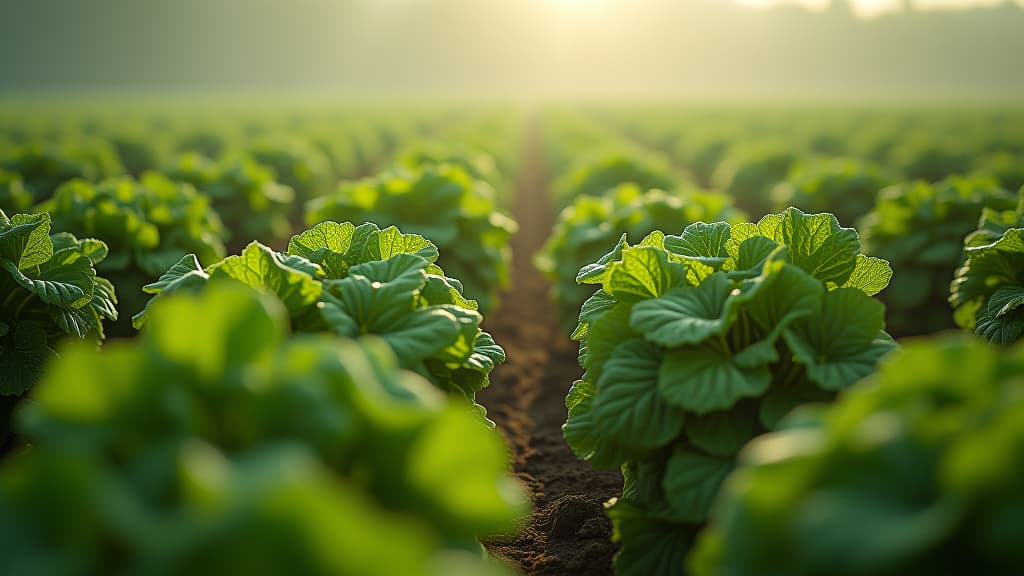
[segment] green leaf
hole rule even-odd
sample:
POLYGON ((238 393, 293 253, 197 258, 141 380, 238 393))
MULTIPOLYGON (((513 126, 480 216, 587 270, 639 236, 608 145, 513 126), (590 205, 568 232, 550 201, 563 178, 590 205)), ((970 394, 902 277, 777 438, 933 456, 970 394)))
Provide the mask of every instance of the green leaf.
POLYGON ((695 523, 702 523, 706 521, 709 510, 725 479, 734 467, 734 459, 708 456, 689 449, 684 445, 679 445, 667 462, 663 485, 666 497, 673 515, 683 521, 695 523))
POLYGON ((12 278, 20 285, 37 296, 42 301, 52 306, 77 308, 86 305, 92 298, 95 275, 95 271, 90 260, 79 252, 71 250, 47 262, 45 267, 39 268, 39 276, 34 278, 26 275, 9 260, 0 261, 0 265, 10 273, 12 278))
POLYGON ((680 236, 666 236, 664 240, 665 249, 675 254, 691 258, 719 270, 726 260, 728 255, 725 246, 730 237, 731 231, 731 226, 725 222, 706 223, 702 222, 696 222, 686 227, 680 236))
MULTIPOLYGON (((10 328, 7 324, 1 321, 0 322, 0 337, 4 336, 9 332, 10 328)), ((0 211, 0 214, 2 214, 2 211, 0 211)))
POLYGON ((52 243, 49 237, 51 223, 49 214, 44 212, 40 214, 17 214, 10 218, 10 224, 0 231, 0 259, 8 260, 16 264, 18 268, 24 270, 44 263, 51 258, 53 251, 52 243))
POLYGON ((807 377, 826 390, 841 390, 873 372, 880 358, 896 346, 891 340, 878 339, 885 325, 884 317, 885 311, 884 305, 854 288, 840 288, 826 293, 823 298, 820 312, 812 317, 802 319, 792 324, 784 333, 785 340, 796 357, 806 368, 807 377))
POLYGON ((246 247, 241 255, 228 257, 210 268, 210 278, 227 277, 238 281, 262 293, 275 295, 286 307, 290 316, 295 317, 306 311, 318 301, 322 292, 321 284, 312 278, 309 274, 287 267, 273 250, 254 241, 246 247))
POLYGON ((645 299, 656 298, 664 294, 672 287, 673 277, 666 253, 662 250, 647 246, 639 246, 624 250, 621 261, 611 263, 608 268, 609 272, 603 288, 620 302, 637 302, 645 299))
POLYGON ((584 302, 581 308, 577 327, 570 337, 574 340, 581 340, 588 333, 590 324, 594 319, 613 307, 618 302, 613 297, 602 289, 600 289, 584 302))
POLYGON ((300 256, 321 266, 329 277, 337 279, 343 278, 352 262, 347 256, 353 251, 353 242, 356 237, 356 227, 349 222, 342 223, 327 221, 316 225, 311 229, 291 238, 287 250, 288 255, 300 256))
POLYGON ((685 430, 687 439, 696 447, 712 455, 719 456, 732 456, 755 436, 757 419, 756 403, 742 402, 727 411, 712 412, 701 416, 691 417, 687 420, 685 430))
POLYGON ((612 251, 601 257, 597 262, 587 265, 580 269, 576 277, 577 284, 603 284, 609 275, 609 264, 621 261, 623 253, 629 246, 627 240, 627 234, 623 233, 612 251))
POLYGON ((404 362, 412 362, 435 355, 453 344, 459 336, 459 324, 455 316, 448 310, 441 307, 417 310, 404 315, 399 319, 383 325, 376 324, 370 332, 379 335, 391 346, 398 358, 404 362))
POLYGON ((699 345, 682 347, 666 351, 659 373, 658 388, 665 400, 674 405, 699 414, 704 414, 730 408, 744 398, 759 396, 767 390, 771 382, 772 374, 767 364, 755 367, 743 367, 737 361, 737 357, 713 341, 699 345))
POLYGON ((856 229, 842 228, 833 214, 825 213, 808 215, 795 208, 788 208, 774 238, 777 242, 781 234, 781 242, 789 247, 789 261, 821 281, 843 285, 849 278, 855 269, 861 245, 856 229))
POLYGON ((976 317, 975 332, 991 342, 1004 345, 1012 344, 1024 336, 1024 311, 1021 307, 1024 303, 1024 289, 1016 286, 1004 286, 994 292, 987 303, 983 304, 976 317))
POLYGON ((888 262, 882 259, 858 254, 855 267, 849 278, 841 287, 859 289, 867 295, 872 296, 884 290, 888 285, 892 277, 893 272, 888 262))
POLYGON ((396 227, 392 226, 378 232, 377 237, 369 240, 366 245, 364 258, 371 260, 385 260, 400 254, 410 254, 418 256, 432 263, 438 260, 438 248, 428 240, 421 236, 413 234, 402 234, 396 227))
POLYGON ((753 325, 757 328, 767 341, 773 342, 789 324, 800 318, 810 317, 819 309, 825 290, 823 284, 797 267, 783 261, 771 259, 765 264, 762 276, 745 284, 742 293, 732 297, 727 305, 741 307, 748 313, 753 325))
POLYGON ((22 321, 4 335, 0 335, 0 374, 0 395, 19 395, 30 389, 39 379, 47 362, 57 356, 48 346, 47 337, 44 329, 33 321, 22 321))
POLYGON ((659 348, 638 338, 625 342, 617 347, 606 364, 597 383, 598 393, 594 407, 594 421, 606 436, 622 440, 618 442, 633 451, 653 450, 667 444, 681 433, 684 420, 683 411, 664 402, 658 391, 658 373, 661 360, 659 348))
POLYGON ((182 279, 187 276, 194 273, 203 281, 209 278, 201 266, 197 256, 192 253, 183 257, 163 274, 158 280, 143 287, 144 292, 150 294, 158 294, 166 291, 170 292, 174 290, 182 279))
POLYGON ((630 320, 631 307, 627 304, 619 303, 594 320, 585 341, 586 349, 583 365, 590 377, 596 381, 600 378, 604 366, 612 354, 614 349, 623 342, 637 336, 630 327, 630 320))
POLYGON ((733 315, 726 315, 725 304, 731 290, 731 284, 725 273, 716 272, 699 286, 674 288, 661 297, 640 302, 634 305, 630 320, 631 327, 649 341, 669 348, 683 345, 700 343, 715 335, 723 335, 735 319, 733 315))

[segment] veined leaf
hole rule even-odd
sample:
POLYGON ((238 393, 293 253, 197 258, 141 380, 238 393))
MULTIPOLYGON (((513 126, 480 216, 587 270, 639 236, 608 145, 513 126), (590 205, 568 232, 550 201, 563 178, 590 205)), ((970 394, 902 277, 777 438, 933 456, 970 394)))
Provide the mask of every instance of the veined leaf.
POLYGON ((698 344, 712 336, 724 334, 735 318, 726 314, 725 303, 732 289, 728 276, 721 272, 716 272, 697 287, 682 287, 674 288, 661 297, 642 301, 634 305, 630 320, 631 327, 649 341, 668 348, 689 344, 698 344))

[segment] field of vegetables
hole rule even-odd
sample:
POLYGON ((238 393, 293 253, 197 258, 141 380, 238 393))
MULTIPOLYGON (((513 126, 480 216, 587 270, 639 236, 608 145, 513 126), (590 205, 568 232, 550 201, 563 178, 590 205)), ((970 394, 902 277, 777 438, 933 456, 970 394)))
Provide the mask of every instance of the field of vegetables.
POLYGON ((1024 572, 1024 343, 1024 198, 1024 109, 990 107, 716 108, 690 106, 387 107, 125 100, 121 102, 6 102, 0 119, 0 574, 703 575, 1015 574, 1024 572))

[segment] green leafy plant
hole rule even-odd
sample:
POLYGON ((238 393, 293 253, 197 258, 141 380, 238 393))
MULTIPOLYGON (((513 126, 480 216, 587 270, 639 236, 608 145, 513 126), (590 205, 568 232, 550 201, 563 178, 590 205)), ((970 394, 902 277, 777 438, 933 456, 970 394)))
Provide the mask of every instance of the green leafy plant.
POLYGON ((211 208, 209 198, 198 193, 191 185, 175 182, 159 174, 150 172, 137 181, 128 177, 108 180, 98 184, 75 180, 60 187, 51 200, 37 207, 37 211, 50 212, 56 228, 83 236, 99 238, 110 247, 109 256, 97 265, 97 269, 119 287, 122 318, 113 328, 111 335, 124 336, 131 335, 130 315, 142 309, 146 302, 142 287, 158 278, 165 271, 189 253, 197 254, 203 261, 210 262, 223 257, 225 250, 222 240, 225 233, 219 218, 211 208))
POLYGON ((508 469, 504 445, 497 433, 483 427, 418 376, 398 370, 389 348, 378 340, 350 341, 319 335, 288 336, 287 312, 279 302, 231 282, 219 282, 200 296, 176 295, 153 306, 146 333, 138 339, 113 343, 101 352, 85 347, 69 347, 50 371, 19 420, 34 449, 4 463, 0 473, 0 571, 6 574, 50 573, 239 574, 400 574, 505 573, 485 560, 477 538, 512 531, 528 505, 508 469))
POLYGON ((950 301, 955 309, 954 316, 960 327, 972 330, 989 341, 1000 344, 1013 344, 1024 334, 1024 236, 1024 188, 1019 195, 1021 199, 1016 210, 1000 211, 985 207, 978 229, 965 239, 965 264, 958 270, 952 283, 950 301))
MULTIPOLYGON (((186 153, 179 158, 174 166, 166 172, 169 177, 192 184, 197 190, 211 198, 213 208, 221 218, 232 239, 257 239, 272 245, 288 240, 291 230, 288 214, 291 210, 295 194, 291 188, 278 182, 273 171, 246 157, 232 158, 216 162, 196 153, 186 153)), ((233 247, 239 249, 245 244, 233 247)))
POLYGON ((12 213, 24 212, 29 211, 33 203, 33 196, 25 186, 21 177, 17 174, 0 169, 0 209, 12 213))
POLYGON ((983 209, 1012 210, 1016 204, 1015 196, 988 180, 955 177, 933 185, 921 181, 894 186, 883 190, 879 195, 875 208, 860 222, 866 253, 886 259, 899 271, 890 288, 882 298, 887 307, 887 322, 892 333, 899 337, 928 334, 956 326, 948 303, 949 285, 962 261, 963 242, 966 236, 976 228, 983 209))
POLYGON ((622 184, 632 183, 643 189, 676 189, 680 183, 678 176, 673 173, 667 161, 657 156, 632 152, 613 152, 586 159, 565 172, 564 176, 553 183, 552 188, 556 203, 561 207, 569 205, 580 196, 600 196, 622 184))
POLYGON ((897 181, 896 175, 879 165, 851 158, 826 158, 799 161, 791 167, 785 181, 772 189, 772 199, 775 207, 795 206, 803 210, 813 212, 832 211, 842 223, 852 223, 866 214, 874 207, 876 197, 879 191, 897 181))
POLYGON ((712 514, 712 522, 690 559, 691 573, 703 576, 784 575, 1015 574, 1024 566, 1024 550, 1020 547, 1024 501, 1020 488, 1024 474, 1024 348, 999 349, 962 335, 912 343, 885 361, 876 375, 845 393, 836 404, 827 409, 795 413, 784 430, 755 440, 744 452, 742 466, 730 477, 712 514))
POLYGON ((549 238, 534 259, 535 264, 552 282, 551 295, 556 307, 560 323, 568 331, 574 327, 581 305, 597 290, 593 285, 576 283, 577 273, 581 268, 603 256, 609 246, 625 233, 628 242, 638 242, 649 233, 699 221, 722 221, 739 222, 742 217, 739 212, 732 208, 730 200, 724 195, 693 190, 670 192, 655 190, 645 191, 634 184, 623 184, 601 197, 585 195, 579 197, 561 212, 549 238))
POLYGON ((103 322, 117 319, 115 289, 109 281, 97 275, 94 266, 107 256, 107 246, 99 240, 80 240, 67 233, 50 234, 51 222, 48 214, 19 214, 9 217, 0 209, 0 451, 8 436, 10 411, 19 403, 21 396, 38 381, 46 364, 57 356, 54 351, 57 342, 69 338, 100 340, 104 337, 103 322))
MULTIPOLYGON (((330 332, 346 338, 375 333, 392 347, 402 367, 417 372, 449 394, 467 400, 481 416, 486 410, 475 403, 475 393, 489 384, 489 375, 497 363, 505 361, 505 353, 490 335, 480 330, 481 316, 474 301, 464 298, 461 284, 433 263, 439 258, 437 248, 421 236, 401 233, 395 226, 382 230, 373 224, 355 225, 328 221, 290 239, 287 252, 280 253, 254 241, 238 254, 203 268, 194 255, 187 256, 168 270, 158 281, 145 287, 145 292, 156 295, 151 303, 170 293, 201 290, 218 278, 229 278, 276 297, 286 308, 294 332, 330 332)), ((134 318, 136 328, 146 324, 146 309, 134 318)))
POLYGON ((870 296, 885 288, 892 273, 886 261, 861 255, 857 231, 840 227, 832 214, 807 215, 792 207, 782 213, 767 215, 756 224, 693 223, 676 237, 655 232, 633 247, 622 239, 612 252, 580 271, 579 281, 602 286, 582 307, 575 337, 581 340, 580 359, 586 374, 574 384, 565 402, 570 413, 562 431, 575 453, 599 468, 622 467, 625 480, 622 496, 610 509, 616 538, 623 545, 615 561, 619 574, 678 574, 684 555, 743 444, 763 432, 775 428, 782 415, 804 402, 827 400, 874 369, 878 360, 895 346, 884 330, 884 306, 870 296))
POLYGON ((497 302, 497 291, 508 285, 508 270, 511 256, 508 238, 517 230, 516 223, 498 210, 493 188, 485 182, 473 179, 466 171, 455 165, 422 165, 415 169, 400 169, 367 179, 342 183, 334 194, 315 199, 307 205, 306 218, 307 225, 329 220, 371 222, 384 226, 394 225, 407 232, 420 235, 434 243, 442 253, 441 266, 465 284, 467 291, 476 297, 484 311, 495 309, 497 302))
MULTIPOLYGON (((114 147, 102 141, 90 140, 82 142, 41 142, 22 145, 14 149, 0 160, 0 168, 19 175, 25 190, 31 195, 33 204, 49 199, 58 187, 65 182, 75 179, 94 181, 116 176, 124 172, 114 147)), ((25 210, 27 206, 0 206, 14 210, 25 210)))
POLYGON ((790 166, 795 162, 796 156, 790 146, 780 143, 768 142, 730 148, 726 158, 720 162, 712 178, 713 185, 731 195, 738 206, 753 216, 764 214, 772 209, 771 197, 773 188, 785 179, 790 166))

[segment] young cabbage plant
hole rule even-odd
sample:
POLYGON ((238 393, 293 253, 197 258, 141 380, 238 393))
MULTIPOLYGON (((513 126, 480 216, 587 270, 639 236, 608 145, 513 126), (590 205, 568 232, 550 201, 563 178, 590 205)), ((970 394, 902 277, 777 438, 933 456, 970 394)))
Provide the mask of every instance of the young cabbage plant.
POLYGON ((973 331, 993 343, 1012 344, 1024 335, 1024 246, 1024 189, 1021 189, 1019 206, 1014 210, 1001 211, 985 207, 978 230, 965 239, 965 263, 957 272, 951 287, 950 301, 955 309, 954 316, 959 326, 973 331))
MULTIPOLYGON (((479 328, 483 318, 475 302, 464 297, 462 284, 437 267, 438 249, 422 236, 401 233, 395 226, 382 230, 372 223, 358 225, 328 221, 292 238, 284 254, 254 241, 240 253, 203 268, 194 255, 186 256, 155 282, 145 287, 146 292, 155 295, 151 303, 178 291, 201 291, 211 282, 220 278, 240 282, 265 294, 273 295, 285 306, 294 332, 328 332, 348 338, 374 333, 390 345, 402 367, 417 372, 448 393, 466 399, 480 415, 486 413, 483 407, 475 404, 475 393, 489 384, 489 374, 506 356, 490 335, 479 328)), ((148 306, 134 318, 135 327, 141 328, 146 322, 148 306)))
POLYGON ((774 429, 785 414, 802 403, 828 400, 854 382, 873 372, 879 359, 896 346, 884 330, 884 306, 872 296, 886 287, 892 273, 886 261, 861 255, 857 231, 840 227, 835 217, 828 213, 808 215, 792 207, 781 214, 769 214, 756 223, 693 223, 676 236, 655 232, 633 246, 623 237, 611 252, 579 272, 579 282, 600 285, 600 290, 583 305, 574 337, 580 340, 580 361, 586 372, 565 399, 569 413, 563 434, 575 453, 599 468, 622 468, 625 480, 622 496, 609 509, 622 548, 614 561, 619 575, 680 574, 684 557, 743 444, 761 433, 774 429))
POLYGON ((832 574, 855 576, 899 574, 1017 574, 1023 568, 1024 499, 1020 490, 1024 477, 1024 348, 1001 349, 962 334, 912 342, 885 360, 877 373, 847 392, 833 406, 802 409, 788 418, 784 430, 756 439, 744 452, 739 469, 731 476, 713 510, 711 521, 689 561, 689 573, 701 576, 806 576, 832 574))
POLYGON ((67 347, 48 372, 19 421, 22 429, 34 447, 0 466, 0 549, 0 574, 70 573, 221 574, 262 573, 447 575, 457 573, 504 574, 483 555, 478 538, 509 533, 528 508, 523 492, 510 475, 503 440, 416 375, 399 370, 388 346, 378 339, 350 340, 321 335, 289 336, 288 312, 280 301, 233 282, 217 282, 201 295, 176 294, 155 304, 142 337, 113 343, 100 352, 86 346, 67 347))

